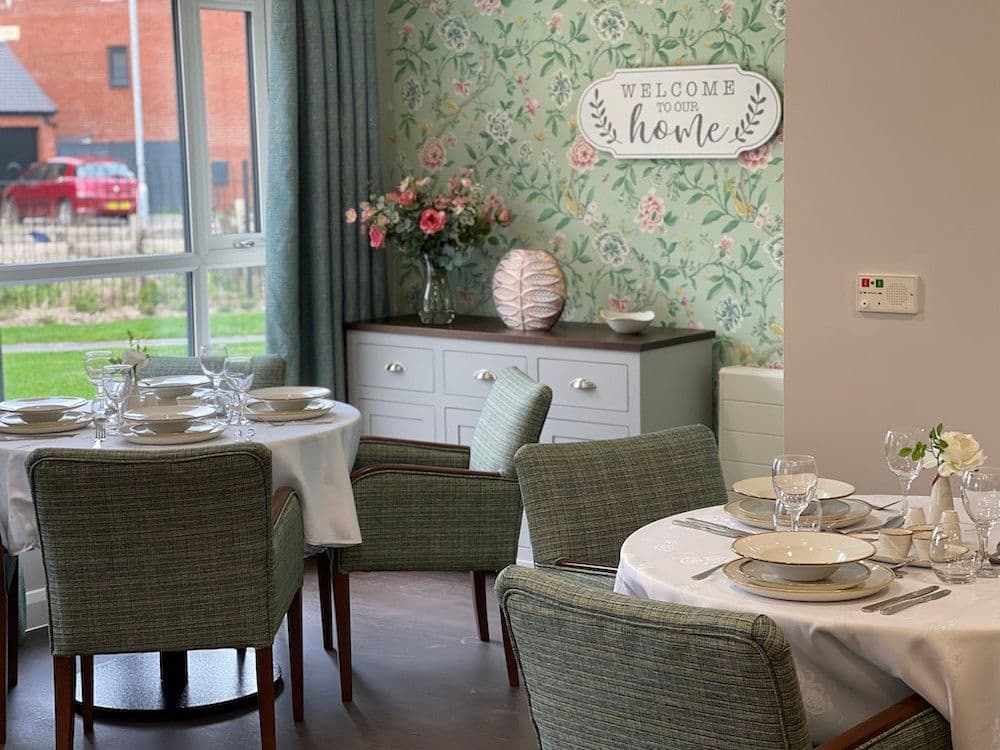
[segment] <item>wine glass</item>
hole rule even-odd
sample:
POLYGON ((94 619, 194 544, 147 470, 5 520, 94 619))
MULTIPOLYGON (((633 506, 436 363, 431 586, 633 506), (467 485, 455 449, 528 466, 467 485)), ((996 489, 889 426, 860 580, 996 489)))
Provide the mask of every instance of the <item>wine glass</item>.
POLYGON ((95 388, 98 396, 103 398, 104 394, 103 389, 103 368, 112 364, 113 353, 108 350, 93 350, 84 353, 84 365, 87 378, 95 388))
POLYGON ((249 424, 245 411, 246 395, 252 385, 254 377, 253 366, 253 361, 251 357, 228 357, 224 359, 222 380, 237 393, 237 406, 239 417, 238 425, 245 426, 249 424))
POLYGON ((115 427, 120 431, 122 422, 122 409, 128 390, 134 379, 134 371, 131 365, 113 364, 104 367, 102 371, 102 383, 106 397, 115 406, 115 427))
POLYGON ((884 443, 885 458, 890 469, 899 480, 902 492, 902 498, 899 511, 900 516, 906 517, 908 509, 908 497, 911 485, 922 469, 920 459, 913 459, 910 453, 902 454, 906 448, 911 448, 924 437, 922 429, 917 428, 909 430, 891 429, 887 431, 884 443))
POLYGON ((223 374, 224 363, 229 354, 227 345, 203 345, 199 347, 198 358, 200 367, 203 373, 211 379, 214 405, 218 411, 220 406, 219 393, 220 380, 223 374))
POLYGON ((978 539, 978 556, 977 577, 995 578, 999 575, 989 564, 987 548, 989 531, 1000 519, 1000 467, 984 467, 964 472, 962 479, 962 502, 967 514, 975 527, 978 539))
POLYGON ((772 480, 777 502, 789 511, 791 531, 800 531, 799 520, 803 511, 813 499, 818 481, 818 475, 815 457, 808 455, 789 454, 775 458, 772 465, 772 480))

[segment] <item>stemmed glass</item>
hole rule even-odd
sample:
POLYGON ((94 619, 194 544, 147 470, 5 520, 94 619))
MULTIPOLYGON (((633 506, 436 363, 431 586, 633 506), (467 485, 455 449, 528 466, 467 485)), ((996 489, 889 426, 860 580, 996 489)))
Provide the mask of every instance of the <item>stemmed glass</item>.
POLYGON ((224 359, 222 379, 237 393, 237 406, 239 419, 238 423, 241 427, 250 424, 246 414, 246 396, 252 385, 254 377, 252 357, 228 357, 224 359))
POLYGON ((118 364, 105 366, 102 371, 102 382, 106 398, 113 403, 115 408, 115 428, 120 431, 122 422, 122 409, 129 387, 134 379, 134 372, 131 365, 118 364))
POLYGON ((903 449, 911 448, 924 438, 923 430, 919 429, 903 430, 891 429, 887 431, 884 443, 885 457, 889 468, 899 480, 902 492, 902 499, 899 514, 905 517, 908 510, 908 497, 911 485, 919 474, 922 468, 920 460, 912 458, 911 453, 903 449))
POLYGON ((818 474, 815 457, 808 455, 781 455, 774 459, 772 466, 772 480, 777 502, 789 511, 791 531, 800 531, 799 520, 803 512, 813 499, 818 481, 818 474))
POLYGON ((1000 519, 1000 468, 992 467, 981 467, 964 473, 962 479, 962 499, 964 508, 976 529, 979 547, 977 577, 995 578, 999 575, 989 564, 987 548, 989 531, 1000 519))
POLYGON ((98 396, 103 399, 104 395, 103 386, 103 368, 112 364, 113 353, 108 350, 93 350, 84 353, 84 365, 86 374, 88 379, 95 388, 98 396))
POLYGON ((221 407, 219 393, 220 381, 224 371, 224 364, 229 355, 228 347, 224 345, 204 345, 199 347, 198 359, 202 372, 211 379, 213 394, 213 403, 218 411, 221 407))

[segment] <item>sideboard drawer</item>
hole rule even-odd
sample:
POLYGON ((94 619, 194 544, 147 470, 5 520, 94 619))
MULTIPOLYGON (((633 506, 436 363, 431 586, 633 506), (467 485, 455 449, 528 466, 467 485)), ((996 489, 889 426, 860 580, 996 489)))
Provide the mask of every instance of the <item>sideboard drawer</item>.
POLYGON ((540 438, 540 443, 563 443, 624 438, 629 437, 630 432, 627 426, 573 421, 572 420, 548 419, 545 423, 540 438))
POLYGON ((359 385, 430 393, 434 391, 434 354, 432 349, 426 348, 395 346, 374 343, 360 342, 357 347, 357 376, 359 385))
POLYGON ((468 396, 484 398, 488 395, 494 381, 501 371, 510 367, 518 367, 523 372, 527 372, 527 358, 523 356, 444 350, 444 390, 447 395, 468 396))
POLYGON ((408 440, 434 441, 437 439, 435 427, 435 411, 433 406, 391 402, 369 399, 359 399, 355 404, 362 416, 362 434, 408 440))
POLYGON ((538 358, 538 381, 553 388, 553 405, 625 412, 629 410, 628 396, 629 380, 629 369, 627 365, 619 363, 584 361, 549 358, 538 358))

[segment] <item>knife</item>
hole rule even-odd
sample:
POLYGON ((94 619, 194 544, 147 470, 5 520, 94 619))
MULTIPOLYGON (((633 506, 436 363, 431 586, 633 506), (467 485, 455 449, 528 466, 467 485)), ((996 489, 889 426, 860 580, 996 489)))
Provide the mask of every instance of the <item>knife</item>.
POLYGON ((860 611, 870 613, 880 610, 885 607, 899 603, 914 598, 918 598, 930 594, 939 590, 941 586, 931 585, 900 596, 895 597, 862 607, 860 611))
POLYGON ((916 605, 942 598, 951 593, 951 589, 941 589, 941 590, 916 598, 912 599, 881 609, 880 613, 884 615, 891 615, 916 605))
POLYGON ((729 529, 725 527, 716 527, 708 525, 704 525, 695 523, 684 523, 680 521, 674 521, 674 524, 682 527, 705 532, 730 538, 736 539, 749 535, 745 532, 741 532, 735 529, 729 529))

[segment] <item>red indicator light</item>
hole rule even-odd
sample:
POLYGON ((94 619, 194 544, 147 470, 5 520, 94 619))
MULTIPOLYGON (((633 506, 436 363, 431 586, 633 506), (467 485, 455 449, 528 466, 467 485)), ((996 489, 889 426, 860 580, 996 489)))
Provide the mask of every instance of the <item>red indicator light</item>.
POLYGON ((862 288, 866 288, 870 287, 870 279, 868 278, 862 278, 861 283, 862 288))

